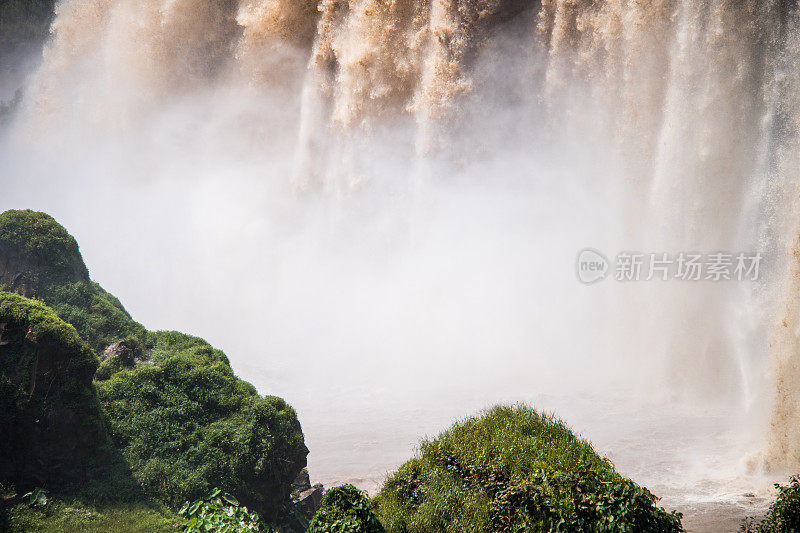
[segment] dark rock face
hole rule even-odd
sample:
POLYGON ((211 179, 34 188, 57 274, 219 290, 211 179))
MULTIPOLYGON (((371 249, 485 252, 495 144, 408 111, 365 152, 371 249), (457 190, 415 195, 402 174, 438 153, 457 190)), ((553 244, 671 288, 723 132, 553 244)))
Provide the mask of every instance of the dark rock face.
POLYGON ((309 519, 315 515, 319 508, 324 494, 324 488, 322 484, 317 483, 312 486, 310 480, 309 472, 304 468, 298 475, 292 485, 292 495, 297 510, 304 516, 309 519))
POLYGON ((39 302, 12 293, 0 292, 0 436, 0 481, 14 483, 18 489, 36 486, 56 487, 65 483, 79 481, 86 478, 86 462, 106 440, 99 404, 92 383, 92 377, 97 367, 97 360, 90 348, 78 336, 73 328, 59 319, 52 311, 39 302))
POLYGON ((302 492, 311 488, 310 477, 308 471, 304 467, 300 472, 295 479, 292 484, 292 492, 293 494, 302 492))
POLYGON ((321 504, 324 491, 322 484, 315 484, 314 486, 301 492, 298 497, 296 505, 303 515, 309 518, 313 517, 319 509, 321 504))

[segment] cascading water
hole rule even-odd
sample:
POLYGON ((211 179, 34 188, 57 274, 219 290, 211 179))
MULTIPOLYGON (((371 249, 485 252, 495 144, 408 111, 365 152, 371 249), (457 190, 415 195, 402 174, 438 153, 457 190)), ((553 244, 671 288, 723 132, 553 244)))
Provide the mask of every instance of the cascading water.
POLYGON ((751 509, 730 495, 758 489, 800 467, 800 275, 798 181, 800 174, 800 14, 790 0, 541 0, 225 0, 61 0, 41 65, 26 83, 22 107, 0 146, 5 208, 31 204, 52 212, 73 228, 105 278, 95 274, 147 322, 209 336, 264 391, 280 393, 299 408, 315 467, 325 481, 355 479, 370 487, 409 453, 411 443, 470 410, 496 401, 530 399, 560 414, 613 455, 625 472, 664 490, 669 501, 687 507, 712 500, 751 509), (616 283, 583 287, 574 278, 574 253, 588 245, 608 252, 761 252, 765 259, 758 283, 616 283), (131 242, 132 257, 123 265, 105 253, 110 241, 131 242), (116 226, 114 235, 86 219, 87 207, 116 226), (685 457, 658 458, 680 440, 685 457), (182 242, 169 242, 159 231, 167 223, 182 242), (338 400, 318 398, 333 381, 338 400), (157 292, 138 277, 160 278, 157 292))

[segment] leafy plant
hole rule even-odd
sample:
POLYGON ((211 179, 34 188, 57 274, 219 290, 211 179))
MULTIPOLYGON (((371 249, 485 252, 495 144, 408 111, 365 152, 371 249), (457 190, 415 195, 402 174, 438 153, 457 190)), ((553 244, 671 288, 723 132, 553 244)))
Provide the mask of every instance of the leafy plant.
POLYGON ((27 504, 32 507, 44 507, 47 503, 47 490, 37 487, 32 491, 25 493, 22 497, 27 504))
POLYGON ((306 533, 380 533, 386 531, 371 508, 370 502, 365 493, 359 490, 353 485, 347 484, 328 491, 324 496, 319 510, 310 523, 306 533))
POLYGON ((178 513, 188 520, 185 531, 190 532, 231 533, 268 531, 258 514, 250 511, 239 503, 233 496, 223 492, 218 488, 216 488, 205 498, 191 503, 187 501, 178 513))

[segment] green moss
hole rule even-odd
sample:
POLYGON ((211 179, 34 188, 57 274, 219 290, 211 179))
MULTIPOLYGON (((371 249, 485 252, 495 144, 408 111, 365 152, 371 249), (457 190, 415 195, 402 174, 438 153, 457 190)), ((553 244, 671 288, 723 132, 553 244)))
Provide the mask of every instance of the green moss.
POLYGON ((109 357, 101 363, 95 375, 95 379, 98 381, 103 381, 108 379, 116 373, 126 369, 133 368, 134 364, 125 362, 118 357, 109 357))
POLYGON ((320 508, 310 523, 306 533, 328 533, 332 532, 347 533, 381 533, 385 531, 377 517, 371 509, 368 497, 354 486, 350 484, 334 488, 326 493, 322 500, 320 508))
POLYGON ((524 406, 494 408, 480 417, 470 418, 457 424, 434 440, 423 442, 419 455, 406 463, 388 479, 375 501, 377 512, 387 530, 400 532, 459 531, 680 531, 680 515, 669 514, 654 505, 658 498, 616 473, 610 462, 595 453, 588 442, 578 438, 560 421, 524 406))
POLYGON ((26 333, 26 337, 34 343, 56 346, 60 347, 74 355, 75 359, 89 366, 96 365, 96 357, 87 344, 81 338, 73 326, 60 319, 54 311, 41 302, 10 292, 0 291, 0 320, 12 324, 27 325, 30 330, 30 334, 26 333))
POLYGON ((20 487, 49 484, 54 486, 86 478, 89 461, 105 443, 105 428, 92 381, 98 362, 96 356, 71 325, 67 324, 42 303, 13 293, 0 292, 0 433, 0 457, 9 458, 0 462, 0 481, 13 483, 20 487))

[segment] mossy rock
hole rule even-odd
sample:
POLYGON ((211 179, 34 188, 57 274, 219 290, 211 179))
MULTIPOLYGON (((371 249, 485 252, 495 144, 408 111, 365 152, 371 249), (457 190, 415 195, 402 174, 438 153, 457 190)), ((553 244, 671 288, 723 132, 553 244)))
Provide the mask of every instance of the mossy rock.
POLYGON ((209 362, 200 360, 191 352, 160 355, 157 364, 140 363, 131 368, 123 368, 108 379, 96 382, 101 401, 111 420, 111 436, 131 467, 134 477, 147 493, 174 506, 200 498, 216 485, 237 497, 243 504, 259 512, 268 520, 274 520, 288 500, 292 482, 306 463, 307 450, 300 425, 293 409, 280 398, 259 396, 254 387, 236 377, 226 361, 209 362))
POLYGON ((0 285, 25 296, 38 298, 54 309, 63 320, 73 325, 81 336, 97 351, 101 352, 109 345, 127 337, 135 337, 144 343, 146 336, 146 329, 132 319, 117 298, 107 292, 98 284, 91 281, 77 242, 71 234, 48 214, 29 210, 9 210, 0 214, 0 285))
POLYGON ((644 532, 666 532, 681 531, 680 514, 667 512, 655 505, 658 499, 647 490, 618 474, 609 461, 597 455, 588 442, 578 438, 561 422, 525 406, 501 406, 457 424, 434 440, 423 442, 419 455, 403 465, 387 481, 374 501, 377 514, 389 532, 531 531, 644 532))
POLYGON ((0 292, 0 436, 0 482, 12 483, 19 489, 36 486, 55 487, 87 479, 89 462, 106 441, 105 428, 92 378, 98 365, 97 357, 72 326, 66 323, 41 302, 7 292, 0 292))
POLYGON ((126 338, 107 347, 100 358, 101 363, 95 374, 94 379, 100 381, 110 378, 114 374, 123 370, 133 368, 137 363, 146 362, 150 362, 140 342, 135 338, 126 338))
POLYGON ((115 494, 137 496, 131 485, 141 489, 143 495, 174 506, 203 496, 217 485, 272 522, 287 503, 292 482, 306 463, 307 450, 295 411, 280 398, 260 396, 252 385, 236 378, 224 353, 199 338, 172 331, 150 332, 131 318, 119 301, 90 280, 75 239, 49 215, 28 211, 6 211, 0 215, 0 279, 14 290, 38 297, 54 311, 35 301, 38 309, 48 313, 91 361, 82 374, 83 384, 87 385, 85 409, 101 410, 108 421, 109 452, 93 466, 94 481, 84 494, 99 495, 105 487, 115 494), (100 369, 90 346, 103 355, 100 369), (97 394, 91 388, 92 373, 97 394))
POLYGON ((42 284, 89 281, 89 274, 80 253, 77 241, 57 222, 48 214, 29 210, 9 210, 0 214, 0 281, 13 289, 24 288, 29 285, 33 289, 42 284))

